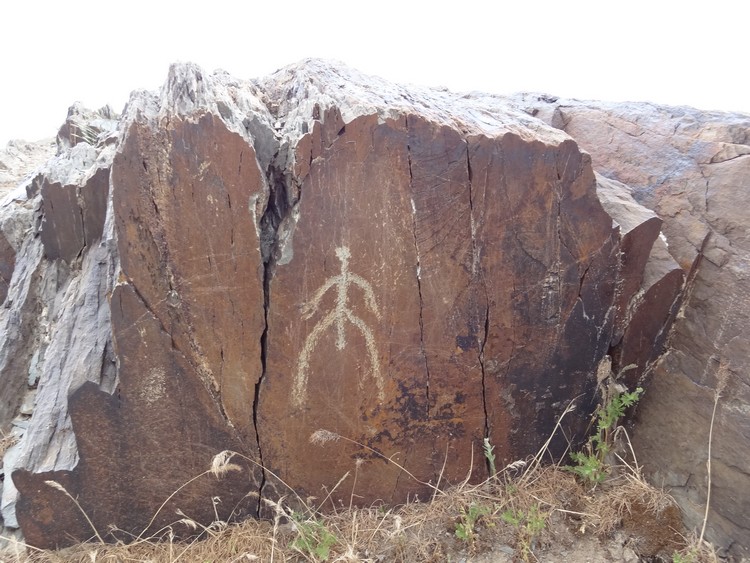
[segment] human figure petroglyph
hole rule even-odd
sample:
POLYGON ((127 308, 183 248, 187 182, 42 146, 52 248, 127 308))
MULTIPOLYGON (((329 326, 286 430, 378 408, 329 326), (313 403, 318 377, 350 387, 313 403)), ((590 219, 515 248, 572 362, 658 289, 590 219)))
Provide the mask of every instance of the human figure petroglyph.
POLYGON ((306 393, 310 357, 321 335, 335 323, 336 329, 336 349, 343 350, 346 346, 346 320, 360 330, 364 338, 371 366, 371 374, 377 386, 379 399, 383 400, 384 392, 379 360, 372 331, 363 320, 356 316, 348 306, 349 288, 352 284, 362 290, 366 307, 380 320, 380 314, 372 287, 365 279, 349 270, 350 249, 343 246, 336 248, 335 253, 341 263, 341 269, 339 274, 328 279, 302 308, 302 318, 307 320, 317 313, 321 300, 330 289, 336 288, 336 300, 333 309, 315 325, 306 338, 299 360, 293 388, 293 401, 298 405, 303 404, 306 393))

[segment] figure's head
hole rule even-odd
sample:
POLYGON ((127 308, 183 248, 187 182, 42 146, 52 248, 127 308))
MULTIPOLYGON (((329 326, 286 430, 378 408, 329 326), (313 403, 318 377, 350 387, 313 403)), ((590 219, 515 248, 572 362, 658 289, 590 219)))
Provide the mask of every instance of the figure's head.
POLYGON ((348 247, 342 246, 344 247, 340 247, 336 248, 335 252, 337 256, 342 262, 347 261, 350 256, 351 256, 350 251, 348 247))

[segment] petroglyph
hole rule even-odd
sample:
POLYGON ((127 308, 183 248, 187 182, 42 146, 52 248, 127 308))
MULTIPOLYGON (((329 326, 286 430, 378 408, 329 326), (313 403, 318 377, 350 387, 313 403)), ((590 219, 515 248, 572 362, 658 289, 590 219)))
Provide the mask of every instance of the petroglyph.
POLYGON ((156 403, 164 397, 166 393, 166 379, 164 370, 160 368, 156 367, 150 370, 146 379, 144 380, 140 394, 141 399, 148 405, 152 405, 156 403))
POLYGON ((343 246, 337 248, 335 252, 341 263, 340 274, 330 278, 316 291, 311 300, 304 305, 301 316, 307 320, 317 313, 322 298, 333 287, 336 291, 335 307, 321 320, 315 325, 306 338, 298 363, 293 390, 293 402, 299 406, 305 401, 310 358, 322 334, 335 323, 336 331, 336 348, 341 351, 347 346, 345 325, 347 321, 359 330, 364 338, 371 366, 371 374, 377 387, 380 400, 384 399, 383 383, 375 340, 371 328, 361 319, 355 315, 348 305, 349 295, 349 288, 352 284, 362 290, 366 307, 380 320, 380 314, 372 287, 367 281, 360 276, 349 271, 349 259, 351 255, 348 247, 343 246))

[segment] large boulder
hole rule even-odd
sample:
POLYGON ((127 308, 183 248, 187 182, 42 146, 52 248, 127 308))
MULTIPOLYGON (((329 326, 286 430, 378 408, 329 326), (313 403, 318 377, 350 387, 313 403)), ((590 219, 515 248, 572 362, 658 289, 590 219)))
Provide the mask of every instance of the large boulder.
POLYGON ((750 557, 750 418, 750 371, 750 246, 748 214, 750 207, 750 115, 700 111, 691 108, 659 107, 647 104, 611 104, 554 99, 529 95, 516 99, 518 106, 571 134, 591 156, 596 171, 631 186, 635 200, 656 211, 663 220, 669 253, 690 275, 686 299, 675 324, 669 351, 657 364, 649 390, 640 405, 635 440, 636 451, 654 482, 669 488, 682 507, 688 526, 701 528, 708 494, 707 459, 715 396, 719 394, 711 447, 711 505, 708 517, 708 537, 718 545, 730 548, 738 556, 750 557))
MULTIPOLYGON (((263 500, 290 494, 331 497, 332 502, 395 503, 428 495, 433 484, 487 477, 480 450, 485 438, 495 446, 499 465, 536 453, 571 400, 579 407, 564 420, 566 438, 581 441, 597 401, 597 367, 609 353, 642 366, 631 383, 646 380, 649 366, 659 357, 682 291, 683 273, 659 245, 660 220, 634 201, 627 188, 595 175, 589 157, 572 138, 500 100, 394 85, 337 65, 311 59, 256 82, 241 82, 223 73, 208 75, 193 65, 174 65, 161 93, 135 92, 119 124, 102 135, 86 135, 97 116, 80 109, 71 112, 76 126, 61 129, 60 154, 29 190, 28 201, 35 201, 25 242, 30 266, 20 271, 17 257, 8 295, 33 287, 33 300, 13 300, 10 311, 22 317, 29 307, 51 302, 45 322, 27 320, 26 336, 17 338, 18 361, 0 364, 17 397, 28 386, 28 372, 39 371, 36 409, 21 440, 7 456, 3 504, 6 525, 18 520, 30 545, 51 548, 96 535, 109 539, 157 534, 168 526, 177 534, 190 533, 184 514, 202 523, 263 515, 263 500), (227 449, 235 453, 232 471, 220 477, 208 471, 216 455, 227 449), (78 158, 80 173, 58 178, 78 158), (357 476, 335 486, 349 472, 357 476)), ((561 457, 569 444, 561 434, 551 444, 551 455, 561 457)), ((11 400, 3 422, 15 416, 11 400)))

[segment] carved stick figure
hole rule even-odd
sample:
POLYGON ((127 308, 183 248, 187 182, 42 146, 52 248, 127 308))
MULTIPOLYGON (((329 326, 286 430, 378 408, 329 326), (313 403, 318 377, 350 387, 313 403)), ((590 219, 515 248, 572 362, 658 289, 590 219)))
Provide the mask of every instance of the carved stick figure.
POLYGON ((303 318, 308 319, 316 313, 321 300, 328 290, 335 287, 336 291, 336 299, 334 308, 321 320, 313 328, 306 338, 299 360, 293 388, 293 400, 298 406, 303 403, 306 394, 309 359, 322 333, 335 323, 337 332, 336 345, 337 350, 343 350, 346 345, 345 322, 347 321, 359 329, 364 338, 372 369, 372 375, 378 388, 379 399, 384 400, 383 384, 378 356, 372 331, 363 320, 356 316, 348 306, 348 292, 350 284, 362 289, 366 306, 379 320, 380 314, 372 287, 367 281, 360 276, 350 272, 348 262, 351 255, 348 247, 338 247, 335 252, 341 263, 340 274, 330 278, 318 289, 312 298, 302 309, 303 318))

